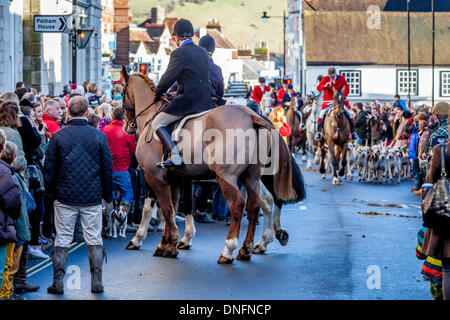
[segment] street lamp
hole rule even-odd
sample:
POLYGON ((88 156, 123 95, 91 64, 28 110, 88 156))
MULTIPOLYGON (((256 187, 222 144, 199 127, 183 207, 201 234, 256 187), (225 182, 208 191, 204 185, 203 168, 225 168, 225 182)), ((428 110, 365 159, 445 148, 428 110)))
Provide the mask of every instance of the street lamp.
POLYGON ((84 49, 89 41, 90 37, 91 37, 94 30, 94 28, 92 27, 82 27, 82 28, 77 30, 77 47, 80 49, 84 49))
POLYGON ((263 11, 263 15, 261 18, 263 22, 268 22, 266 21, 270 18, 283 18, 283 78, 285 77, 286 73, 286 18, 287 20, 285 10, 283 10, 283 16, 268 16, 266 11, 263 11))
POLYGON ((77 10, 77 0, 72 0, 72 28, 71 32, 70 37, 72 48, 72 83, 77 83, 77 49, 85 49, 95 28, 86 26, 85 24, 87 16, 84 11, 78 15, 77 10), (78 16, 80 19, 79 24, 81 28, 78 28, 78 16))

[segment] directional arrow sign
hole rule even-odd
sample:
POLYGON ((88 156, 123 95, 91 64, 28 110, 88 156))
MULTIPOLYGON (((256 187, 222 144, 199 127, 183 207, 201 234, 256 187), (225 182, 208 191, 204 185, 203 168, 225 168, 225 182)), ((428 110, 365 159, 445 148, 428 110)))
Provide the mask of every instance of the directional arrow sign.
POLYGON ((34 15, 34 32, 41 33, 47 32, 56 33, 62 33, 66 30, 67 24, 66 17, 61 15, 34 15))

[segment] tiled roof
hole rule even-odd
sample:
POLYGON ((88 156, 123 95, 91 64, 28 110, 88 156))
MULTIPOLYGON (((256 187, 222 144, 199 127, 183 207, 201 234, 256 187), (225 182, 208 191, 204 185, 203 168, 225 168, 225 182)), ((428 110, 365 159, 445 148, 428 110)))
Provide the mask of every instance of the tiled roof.
POLYGON ((141 30, 135 29, 131 29, 129 30, 130 34, 130 42, 134 41, 145 42, 153 42, 155 41, 151 38, 146 30, 147 29, 139 29, 141 30))
MULTIPOLYGON (((406 11, 407 9, 406 0, 303 0, 304 10, 313 10, 312 7, 318 11, 366 11, 370 5, 376 5, 383 11, 406 11)), ((413 12, 431 12, 431 1, 427 0, 410 0, 410 10, 413 12)), ((435 11, 440 12, 450 12, 450 0, 439 0, 435 1, 435 11)))
MULTIPOLYGON (((306 48, 306 59, 308 64, 366 64, 389 65, 406 65, 408 61, 407 50, 407 14, 403 12, 381 12, 381 29, 370 29, 367 25, 367 12, 343 12, 335 11, 331 12, 305 11, 304 15, 306 48)), ((431 15, 427 13, 416 13, 411 13, 411 64, 416 65, 430 65, 432 60, 431 39, 431 15)), ((435 65, 450 65, 450 43, 449 39, 450 29, 450 13, 436 13, 435 54, 435 65)))
POLYGON ((206 29, 207 34, 214 38, 216 46, 216 48, 234 49, 235 48, 234 46, 228 38, 227 38, 220 32, 216 29, 206 29))

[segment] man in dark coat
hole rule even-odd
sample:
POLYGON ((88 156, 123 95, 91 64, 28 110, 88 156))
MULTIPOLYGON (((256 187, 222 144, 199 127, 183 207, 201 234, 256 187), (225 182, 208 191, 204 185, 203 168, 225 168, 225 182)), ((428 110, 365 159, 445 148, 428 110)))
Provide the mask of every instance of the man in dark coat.
POLYGON ((355 107, 356 112, 355 125, 355 130, 358 136, 357 144, 362 145, 365 139, 367 139, 367 135, 368 131, 367 126, 367 115, 365 111, 363 111, 363 108, 362 103, 359 102, 354 105, 355 107))
POLYGON ((182 166, 182 158, 176 146, 171 139, 171 135, 167 128, 167 126, 187 115, 201 112, 213 108, 211 96, 210 71, 210 66, 208 53, 202 48, 194 44, 191 38, 194 36, 193 25, 187 20, 181 19, 176 22, 173 35, 179 48, 173 51, 170 58, 168 68, 161 78, 156 90, 154 103, 161 100, 163 94, 176 82, 178 83, 177 93, 171 102, 162 108, 160 113, 152 120, 152 126, 163 145, 165 153, 171 153, 170 158, 157 165, 161 167, 182 166))
POLYGON ((50 141, 46 155, 44 170, 45 189, 48 194, 55 199, 54 203, 56 236, 53 254, 53 266, 54 274, 53 283, 48 289, 49 293, 61 294, 65 292, 63 281, 68 255, 68 250, 73 238, 76 220, 80 215, 84 238, 87 244, 91 275, 91 293, 98 293, 103 292, 102 277, 102 268, 104 256, 103 244, 101 235, 102 227, 102 198, 107 203, 112 201, 113 183, 113 160, 106 136, 101 132, 88 124, 87 117, 89 105, 87 99, 77 95, 69 100, 69 111, 71 118, 67 126, 54 133, 50 141))

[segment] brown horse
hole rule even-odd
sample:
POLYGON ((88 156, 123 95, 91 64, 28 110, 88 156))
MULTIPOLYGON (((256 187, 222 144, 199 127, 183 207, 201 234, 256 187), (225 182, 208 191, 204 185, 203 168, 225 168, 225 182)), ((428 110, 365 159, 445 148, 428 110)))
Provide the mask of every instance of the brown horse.
POLYGON ((292 96, 291 102, 288 108, 285 113, 287 123, 288 123, 291 128, 292 132, 288 139, 288 147, 290 152, 293 153, 297 147, 302 149, 304 155, 306 151, 306 132, 302 128, 303 125, 302 120, 297 113, 298 107, 298 103, 296 98, 292 96))
MULTIPOLYGON (((234 260, 233 251, 237 246, 243 212, 245 204, 249 222, 246 237, 242 247, 239 251, 238 260, 249 260, 254 246, 254 236, 260 207, 259 198, 259 183, 261 176, 261 169, 270 169, 273 176, 274 192, 279 199, 287 201, 295 199, 296 194, 292 181, 292 166, 289 153, 277 130, 268 122, 247 107, 229 105, 218 107, 201 116, 186 122, 178 146, 183 157, 184 166, 175 168, 165 169, 157 167, 157 163, 161 161, 163 150, 161 143, 154 138, 149 123, 163 103, 153 104, 156 87, 149 78, 141 74, 128 75, 126 69, 122 66, 122 71, 126 84, 123 90, 123 106, 126 111, 126 129, 129 133, 138 132, 139 136, 136 152, 137 160, 145 172, 146 181, 156 196, 165 220, 165 227, 162 239, 153 256, 176 257, 179 249, 188 249, 193 235, 193 221, 191 212, 186 213, 186 231, 183 239, 179 243, 179 233, 174 219, 181 187, 186 181, 216 178, 229 205, 231 216, 231 223, 226 239, 226 244, 217 263, 230 263, 234 260), (265 149, 270 152, 271 163, 276 168, 270 168, 257 157, 265 149), (246 186, 248 197, 246 205, 237 185, 238 178, 246 186), (252 131, 258 138, 265 135, 260 143, 251 143, 252 131), (197 150, 201 151, 198 159, 197 150)), ((131 241, 127 249, 134 249, 131 241)))
POLYGON ((345 175, 345 170, 347 163, 347 158, 346 160, 348 143, 350 132, 350 124, 344 112, 345 104, 345 96, 343 91, 337 90, 333 86, 334 92, 334 105, 325 120, 324 125, 324 132, 325 130, 324 139, 318 143, 321 151, 321 157, 320 172, 325 175, 325 167, 324 163, 325 159, 325 154, 324 141, 326 141, 331 162, 333 169, 333 184, 337 184, 341 183, 341 176, 345 175), (341 168, 339 169, 340 164, 341 164, 341 168))

